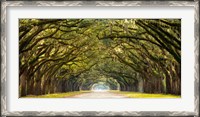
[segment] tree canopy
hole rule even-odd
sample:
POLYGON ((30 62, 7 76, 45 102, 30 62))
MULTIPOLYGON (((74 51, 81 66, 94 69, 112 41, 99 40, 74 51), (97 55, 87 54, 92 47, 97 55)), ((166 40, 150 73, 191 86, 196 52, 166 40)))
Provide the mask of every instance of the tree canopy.
POLYGON ((154 93, 166 93, 181 95, 181 19, 19 19, 19 62, 20 96, 24 96, 32 94, 37 95, 59 92, 75 91, 83 89, 89 89, 96 83, 104 83, 112 89, 117 89, 118 85, 122 91, 134 91, 154 93))

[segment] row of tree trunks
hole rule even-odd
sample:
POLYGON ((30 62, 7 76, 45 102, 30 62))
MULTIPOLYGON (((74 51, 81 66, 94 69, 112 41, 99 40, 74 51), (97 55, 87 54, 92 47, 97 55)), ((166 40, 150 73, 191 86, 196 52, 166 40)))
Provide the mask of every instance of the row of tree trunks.
POLYGON ((145 93, 165 93, 165 89, 164 91, 165 87, 164 89, 163 79, 161 78, 154 78, 150 79, 144 79, 143 82, 143 88, 145 93))
POLYGON ((120 91, 129 91, 138 92, 140 88, 139 82, 137 81, 133 82, 135 83, 123 84, 121 82, 120 87, 120 91))
POLYGON ((25 71, 20 77, 20 97, 26 96, 29 95, 40 95, 56 93, 61 93, 73 91, 79 91, 80 89, 80 85, 72 80, 64 78, 49 78, 44 76, 41 78, 28 77, 28 72, 25 71))
POLYGON ((167 89, 166 93, 169 94, 181 95, 181 79, 177 78, 175 78, 167 77, 166 80, 166 91, 167 89))
POLYGON ((170 94, 181 95, 181 80, 178 78, 175 79, 171 78, 168 74, 165 79, 161 78, 160 78, 144 79, 143 84, 144 92, 147 93, 159 93, 170 94))
POLYGON ((130 83, 122 82, 124 83, 119 82, 120 87, 120 91, 129 91, 138 92, 151 93, 155 93, 155 94, 159 93, 166 94, 170 94, 181 95, 181 75, 179 71, 177 74, 176 74, 171 73, 167 72, 165 77, 161 78, 158 77, 158 78, 151 76, 147 75, 143 76, 145 78, 139 78, 142 80, 135 80, 135 82, 134 83, 130 83), (174 75, 178 75, 176 76, 174 75), (178 76, 178 78, 176 77, 178 76))
POLYGON ((175 71, 177 72, 174 72, 170 69, 169 71, 171 72, 166 73, 166 91, 167 89, 166 93, 169 94, 181 95, 181 71, 180 73, 181 69, 180 71, 180 66, 175 66, 175 71))
POLYGON ((113 85, 109 85, 111 91, 112 90, 117 90, 119 88, 117 86, 113 85))

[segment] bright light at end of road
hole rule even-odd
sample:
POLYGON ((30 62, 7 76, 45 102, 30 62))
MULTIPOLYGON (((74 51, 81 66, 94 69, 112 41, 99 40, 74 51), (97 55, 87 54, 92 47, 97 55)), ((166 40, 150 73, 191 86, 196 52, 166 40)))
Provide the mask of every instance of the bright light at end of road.
POLYGON ((95 84, 93 85, 91 90, 95 92, 105 92, 110 90, 110 87, 104 84, 95 84))

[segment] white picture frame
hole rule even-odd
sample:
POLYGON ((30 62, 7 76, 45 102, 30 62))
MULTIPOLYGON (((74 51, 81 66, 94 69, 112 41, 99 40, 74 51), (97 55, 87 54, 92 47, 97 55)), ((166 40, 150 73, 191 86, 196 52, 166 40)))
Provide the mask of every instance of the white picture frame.
MULTIPOLYGON (((199 116, 199 89, 198 91, 199 85, 199 10, 198 1, 193 2, 181 1, 158 1, 154 2, 148 1, 123 1, 119 2, 113 1, 61 1, 59 2, 53 1, 3 1, 1 7, 1 89, 1 112, 2 116, 52 116, 56 115, 69 116, 112 116, 116 115, 127 116, 184 116, 199 116), (190 16, 194 16, 190 22, 194 25, 194 29, 190 29, 194 35, 192 43, 194 43, 194 47, 188 52, 194 53, 193 62, 196 64, 193 64, 194 78, 192 76, 192 79, 194 86, 188 86, 195 88, 191 91, 194 91, 194 98, 187 98, 192 99, 193 105, 188 105, 195 107, 191 110, 187 111, 187 108, 183 111, 177 111, 161 110, 152 109, 151 111, 145 110, 146 111, 135 109, 132 110, 127 108, 128 104, 124 104, 121 108, 122 108, 120 111, 120 107, 115 107, 112 103, 103 109, 101 104, 98 106, 102 108, 98 108, 94 103, 99 104, 97 101, 103 102, 101 100, 92 100, 93 104, 89 104, 89 108, 85 109, 76 109, 77 105, 71 107, 72 109, 69 108, 65 109, 60 109, 63 111, 53 110, 55 109, 43 111, 34 110, 36 111, 31 110, 23 109, 18 108, 10 110, 12 104, 13 108, 14 103, 10 101, 9 93, 9 89, 13 87, 10 83, 10 74, 12 74, 13 70, 7 69, 10 61, 16 58, 9 58, 10 50, 10 46, 16 47, 16 43, 12 46, 10 42, 11 40, 10 35, 10 31, 14 31, 9 26, 12 20, 11 18, 23 18, 23 15, 19 15, 21 11, 29 7, 33 7, 38 11, 47 8, 55 8, 67 7, 65 8, 73 7, 78 9, 81 8, 89 8, 93 9, 104 10, 104 7, 108 8, 110 7, 114 7, 118 9, 129 8, 141 8, 154 7, 160 9, 168 8, 168 10, 175 8, 180 9, 178 8, 186 9, 190 7, 193 11, 194 14, 190 14, 190 16), (16 12, 8 11, 13 8, 20 8, 19 12, 16 11, 17 14, 12 14, 16 12), (106 109, 107 108, 114 108, 112 109, 106 109), (42 9, 36 9, 41 7, 42 9)), ((38 18, 36 13, 35 15, 30 13, 29 15, 24 12, 24 18, 38 18)), ((19 104, 18 101, 29 105, 32 99, 26 100, 19 100, 17 99, 15 104, 19 104)), ((53 13, 44 18, 50 18, 56 12, 51 12, 53 13)), ((80 14, 77 18, 84 18, 84 15, 80 14)), ((42 100, 45 104, 52 100, 42 100)), ((92 18, 92 15, 86 15, 85 18, 92 18)), ((69 101, 75 102, 78 100, 73 99, 69 101)), ((127 17, 125 13, 120 17, 127 17)), ((80 102, 89 101, 88 100, 80 100, 80 102)), ((107 18, 112 18, 112 16, 107 15, 107 18)), ((14 33, 19 29, 15 29, 14 33)), ((19 82, 15 82, 17 86, 19 82)), ((84 103, 80 103, 81 108, 81 104, 86 104, 84 103)), ((155 105, 150 107, 154 108, 155 105)), ((151 14, 147 14, 151 16, 152 18, 151 14)), ((186 87, 185 85, 181 87, 186 87)), ((167 17, 170 18, 170 15, 167 17)), ((64 18, 65 16, 61 17, 64 18)), ((17 42, 18 41, 16 37, 17 42)))

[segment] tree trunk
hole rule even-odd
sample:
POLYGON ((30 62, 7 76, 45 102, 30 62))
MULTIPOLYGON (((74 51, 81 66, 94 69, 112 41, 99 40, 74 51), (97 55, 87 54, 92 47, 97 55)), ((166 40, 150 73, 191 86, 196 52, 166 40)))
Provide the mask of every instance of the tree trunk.
POLYGON ((30 77, 32 78, 27 79, 27 95, 33 95, 34 93, 34 78, 30 77))
POLYGON ((41 95, 41 80, 39 79, 38 78, 35 82, 35 88, 34 86, 35 91, 34 94, 37 95, 41 95))
POLYGON ((166 92, 167 94, 171 94, 172 90, 171 92, 171 79, 169 75, 168 74, 167 72, 166 77, 166 92))
POLYGON ((27 81, 26 77, 27 79, 27 74, 28 74, 26 70, 25 70, 20 77, 20 97, 26 96, 27 94, 26 90, 27 91, 26 89, 27 81))

